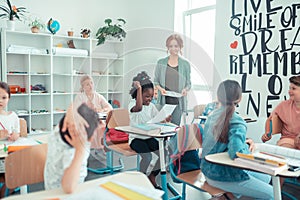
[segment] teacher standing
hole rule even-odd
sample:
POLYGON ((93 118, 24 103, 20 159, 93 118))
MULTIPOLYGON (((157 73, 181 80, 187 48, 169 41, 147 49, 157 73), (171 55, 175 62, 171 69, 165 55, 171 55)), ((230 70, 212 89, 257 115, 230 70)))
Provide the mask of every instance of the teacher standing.
POLYGON ((172 115, 172 123, 179 125, 181 120, 182 113, 187 111, 187 92, 191 89, 190 72, 190 65, 188 61, 179 56, 179 52, 182 56, 183 41, 180 35, 176 34, 172 34, 167 38, 166 43, 167 51, 169 55, 166 57, 158 60, 157 65, 155 71, 154 83, 158 91, 158 96, 157 103, 163 106, 163 105, 168 104, 177 105, 172 115), (166 96, 168 90, 169 91, 179 93, 183 96, 177 97, 166 96))

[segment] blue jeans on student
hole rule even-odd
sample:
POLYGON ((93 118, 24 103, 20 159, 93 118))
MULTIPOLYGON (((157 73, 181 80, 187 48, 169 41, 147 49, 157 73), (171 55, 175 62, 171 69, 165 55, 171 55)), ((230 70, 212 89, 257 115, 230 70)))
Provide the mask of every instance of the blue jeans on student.
POLYGON ((245 170, 245 172, 249 174, 250 179, 249 180, 233 182, 225 182, 212 180, 206 177, 207 182, 211 185, 215 187, 219 188, 225 191, 233 193, 237 198, 244 196, 251 197, 257 199, 269 200, 273 200, 274 198, 273 192, 273 188, 269 183, 271 179, 271 176, 266 174, 250 171, 245 170))

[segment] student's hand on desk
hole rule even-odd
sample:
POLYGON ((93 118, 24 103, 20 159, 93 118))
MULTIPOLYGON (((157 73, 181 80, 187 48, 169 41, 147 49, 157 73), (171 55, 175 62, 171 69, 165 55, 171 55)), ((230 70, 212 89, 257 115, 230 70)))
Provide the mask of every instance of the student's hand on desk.
POLYGON ((253 152, 255 148, 255 144, 251 138, 247 138, 249 139, 246 139, 246 143, 247 143, 249 147, 249 151, 252 152, 253 152))
POLYGON ((8 130, 0 130, 0 139, 6 139, 9 135, 8 130))
POLYGON ((19 134, 14 132, 10 134, 9 133, 8 140, 9 141, 15 141, 19 138, 19 134))
POLYGON ((71 135, 71 132, 77 131, 80 133, 88 134, 86 132, 86 131, 85 127, 89 127, 89 125, 87 121, 77 112, 77 106, 76 108, 71 104, 68 109, 65 117, 62 129, 62 131, 66 131, 68 129, 71 135))
POLYGON ((272 138, 272 134, 271 133, 269 138, 268 134, 270 133, 265 133, 261 138, 262 141, 264 142, 268 141, 272 138))
POLYGON ((295 139, 294 141, 294 145, 295 145, 297 149, 300 149, 300 134, 298 134, 295 139))

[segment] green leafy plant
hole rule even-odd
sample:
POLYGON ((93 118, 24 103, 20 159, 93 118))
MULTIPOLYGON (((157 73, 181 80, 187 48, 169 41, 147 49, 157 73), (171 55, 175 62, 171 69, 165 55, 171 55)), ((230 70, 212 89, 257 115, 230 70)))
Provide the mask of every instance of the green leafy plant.
POLYGON ((111 19, 105 19, 104 23, 107 24, 104 26, 99 28, 96 34, 96 39, 97 37, 98 41, 97 45, 103 44, 108 36, 111 37, 109 36, 116 38, 121 41, 126 37, 126 33, 124 29, 121 27, 127 22, 123 19, 119 18, 118 20, 117 18, 117 23, 113 24, 111 19))
POLYGON ((29 27, 35 27, 39 29, 43 29, 44 30, 46 26, 45 23, 44 23, 39 19, 35 18, 35 19, 30 21, 28 24, 29 27))
POLYGON ((14 18, 18 18, 16 19, 21 20, 21 17, 24 17, 24 14, 22 13, 26 12, 26 8, 24 7, 20 7, 12 6, 9 0, 6 0, 6 4, 8 5, 0 5, 0 11, 2 11, 2 13, 0 13, 0 18, 6 18, 10 20, 14 20, 14 18))

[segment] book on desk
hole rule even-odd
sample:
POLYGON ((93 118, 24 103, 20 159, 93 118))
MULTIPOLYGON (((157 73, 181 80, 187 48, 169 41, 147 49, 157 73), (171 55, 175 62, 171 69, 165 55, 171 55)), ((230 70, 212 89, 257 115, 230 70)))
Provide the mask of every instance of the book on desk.
POLYGON ((263 143, 259 143, 255 145, 256 147, 255 152, 251 154, 247 154, 237 153, 238 158, 235 159, 235 162, 253 170, 259 170, 267 173, 273 175, 275 175, 284 170, 290 167, 294 168, 296 167, 300 167, 300 151, 298 150, 282 147, 276 145, 272 145, 263 143))
POLYGON ((170 123, 147 123, 143 124, 137 124, 130 126, 123 126, 117 127, 114 129, 130 133, 138 134, 147 136, 153 136, 171 134, 175 134, 173 133, 177 131, 178 126, 175 125, 170 123))

